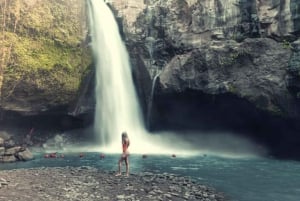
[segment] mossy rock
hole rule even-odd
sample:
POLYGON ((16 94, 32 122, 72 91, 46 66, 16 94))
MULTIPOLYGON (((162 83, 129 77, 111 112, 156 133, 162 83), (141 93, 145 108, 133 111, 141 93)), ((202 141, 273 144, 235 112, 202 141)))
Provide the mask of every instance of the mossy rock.
POLYGON ((86 21, 85 10, 85 2, 81 0, 35 0, 29 1, 9 0, 5 12, 6 17, 5 20, 4 35, 1 41, 3 45, 2 50, 6 50, 1 99, 1 105, 3 108, 24 107, 36 107, 36 104, 46 108, 67 104, 74 101, 77 95, 82 80, 88 70, 87 68, 91 62, 91 52, 85 42, 86 36, 86 30, 84 29, 86 21))

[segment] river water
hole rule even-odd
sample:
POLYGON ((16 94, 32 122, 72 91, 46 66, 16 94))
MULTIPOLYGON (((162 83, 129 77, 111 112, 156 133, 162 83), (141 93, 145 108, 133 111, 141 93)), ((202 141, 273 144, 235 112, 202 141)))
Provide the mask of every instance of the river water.
MULTIPOLYGON (((131 173, 138 173, 148 171, 156 173, 165 173, 163 172, 174 173, 183 176, 188 176, 202 184, 205 184, 213 187, 220 191, 224 192, 232 201, 298 201, 300 197, 300 162, 294 161, 286 161, 264 158, 227 158, 207 155, 195 156, 180 156, 172 157, 169 155, 149 155, 145 158, 138 154, 134 154, 130 156, 131 173)), ((91 152, 84 154, 84 157, 79 157, 79 153, 64 153, 65 158, 44 158, 42 154, 35 154, 35 160, 27 162, 23 162, 4 164, 0 164, 0 170, 22 168, 41 167, 90 166, 98 168, 102 170, 117 170, 117 163, 119 155, 115 154, 106 154, 104 159, 100 159, 100 153, 91 152)))

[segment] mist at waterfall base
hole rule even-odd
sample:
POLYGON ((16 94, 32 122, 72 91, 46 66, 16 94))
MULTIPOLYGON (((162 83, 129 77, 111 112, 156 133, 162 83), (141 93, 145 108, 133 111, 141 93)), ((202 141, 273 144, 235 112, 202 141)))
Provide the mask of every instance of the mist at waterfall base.
POLYGON ((219 154, 229 156, 257 155, 262 153, 255 144, 240 137, 236 137, 226 134, 211 134, 207 135, 184 133, 150 133, 146 131, 134 86, 129 59, 128 53, 119 33, 118 27, 113 14, 110 9, 104 1, 94 0, 88 1, 88 9, 92 42, 92 46, 96 68, 96 85, 95 89, 96 99, 96 104, 94 128, 94 132, 97 136, 97 144, 88 148, 89 150, 113 153, 120 153, 121 145, 121 133, 125 130, 128 134, 131 142, 130 149, 130 153, 183 154, 219 154))

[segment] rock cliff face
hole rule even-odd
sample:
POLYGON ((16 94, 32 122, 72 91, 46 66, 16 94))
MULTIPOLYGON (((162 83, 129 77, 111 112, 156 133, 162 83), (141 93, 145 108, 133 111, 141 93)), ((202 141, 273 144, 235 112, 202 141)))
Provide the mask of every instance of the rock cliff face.
POLYGON ((123 1, 113 2, 113 6, 117 9, 119 16, 123 17, 123 29, 130 48, 138 48, 142 54, 132 56, 141 58, 152 77, 159 72, 160 84, 162 93, 169 92, 180 93, 189 89, 196 90, 209 94, 216 94, 231 93, 248 100, 260 108, 271 112, 284 114, 292 117, 299 115, 296 104, 297 100, 294 96, 297 90, 292 93, 289 89, 293 86, 297 88, 296 74, 298 63, 298 36, 300 29, 299 22, 299 9, 300 3, 295 1, 251 1, 235 0, 223 1, 219 0, 213 1, 182 0, 152 1, 123 1))
POLYGON ((206 128, 213 124, 232 128, 236 131, 246 130, 266 142, 271 138, 272 134, 277 137, 279 141, 283 139, 295 139, 294 145, 300 144, 299 127, 296 122, 300 119, 299 39, 300 27, 300 2, 295 0, 269 0, 263 1, 245 0, 155 0, 151 1, 133 0, 126 1, 112 1, 112 7, 116 10, 116 14, 122 21, 122 31, 130 52, 133 65, 137 71, 147 70, 148 79, 140 80, 141 91, 149 90, 141 96, 148 102, 154 98, 152 126, 161 128, 167 126, 188 129, 197 127, 206 128), (151 82, 158 75, 154 97, 150 96, 151 82), (275 126, 280 121, 281 129, 275 126))

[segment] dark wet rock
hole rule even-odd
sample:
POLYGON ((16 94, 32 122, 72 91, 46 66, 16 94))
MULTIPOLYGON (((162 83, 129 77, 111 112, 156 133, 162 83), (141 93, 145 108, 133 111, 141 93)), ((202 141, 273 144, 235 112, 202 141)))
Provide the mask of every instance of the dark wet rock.
POLYGON ((288 88, 289 88, 294 96, 299 100, 300 98, 300 41, 298 38, 298 40, 292 43, 286 43, 286 46, 292 49, 292 53, 288 66, 287 71, 288 69, 287 82, 288 88))
POLYGON ((267 110, 272 113, 279 113, 287 116, 294 117, 299 115, 299 109, 294 99, 289 92, 285 81, 286 71, 291 54, 290 50, 278 45, 274 40, 265 38, 266 39, 246 39, 243 43, 238 43, 234 41, 219 42, 213 42, 206 46, 178 56, 174 57, 164 69, 160 75, 161 93, 180 93, 189 90, 199 91, 208 94, 214 95, 230 93, 247 100, 263 110, 267 110))

